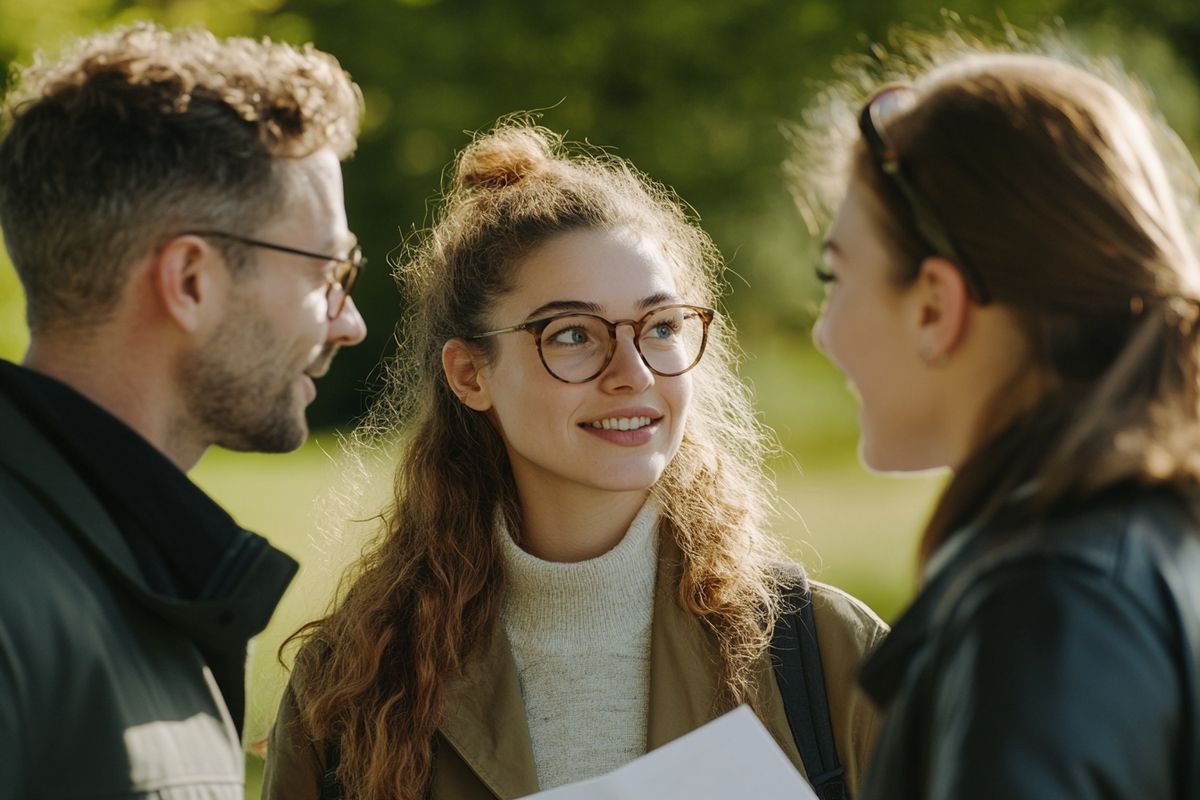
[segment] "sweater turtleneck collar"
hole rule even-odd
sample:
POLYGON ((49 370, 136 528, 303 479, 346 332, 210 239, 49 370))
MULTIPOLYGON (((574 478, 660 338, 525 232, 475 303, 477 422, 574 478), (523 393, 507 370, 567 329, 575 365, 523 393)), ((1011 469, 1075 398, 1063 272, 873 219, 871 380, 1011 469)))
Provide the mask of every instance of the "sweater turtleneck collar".
POLYGON ((525 635, 561 637, 571 631, 593 641, 605 639, 605 633, 623 629, 633 620, 648 614, 652 604, 657 562, 657 525, 661 511, 660 503, 651 496, 636 515, 623 538, 614 548, 595 558, 573 563, 550 562, 538 558, 521 549, 502 525, 498 529, 508 586, 504 609, 505 626, 511 631, 519 627, 525 635))

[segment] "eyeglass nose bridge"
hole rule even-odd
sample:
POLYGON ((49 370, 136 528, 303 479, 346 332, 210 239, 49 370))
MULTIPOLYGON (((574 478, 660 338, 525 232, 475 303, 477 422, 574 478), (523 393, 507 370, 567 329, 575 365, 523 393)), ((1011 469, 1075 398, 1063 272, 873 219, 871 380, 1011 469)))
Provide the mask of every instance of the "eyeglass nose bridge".
POLYGON ((641 336, 648 318, 642 318, 641 320, 629 319, 609 320, 597 317, 606 325, 609 333, 608 347, 604 362, 592 379, 599 377, 609 368, 615 356, 618 345, 617 331, 620 326, 627 325, 631 328, 632 338, 632 343, 640 361, 647 370, 653 374, 659 374, 649 363, 641 349, 641 336))

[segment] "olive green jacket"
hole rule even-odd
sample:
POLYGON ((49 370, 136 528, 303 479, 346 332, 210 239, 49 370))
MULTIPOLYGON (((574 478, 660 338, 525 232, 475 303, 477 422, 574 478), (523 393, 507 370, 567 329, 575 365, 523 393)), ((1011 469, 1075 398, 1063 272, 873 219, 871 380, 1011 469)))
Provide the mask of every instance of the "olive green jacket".
MULTIPOLYGON (((434 800, 491 800, 521 797, 539 791, 518 676, 506 637, 500 627, 487 645, 474 654, 461 674, 450 680, 444 719, 440 727, 430 797, 434 800)), ((720 714, 714 705, 719 670, 715 643, 696 619, 675 601, 678 570, 665 558, 660 560, 652 625, 647 750, 655 749, 705 724, 720 714)), ((888 628, 862 603, 835 588, 813 582, 812 587, 815 618, 837 748, 852 791, 856 792, 880 726, 875 708, 857 686, 858 665, 886 634, 888 628)), ((270 739, 262 797, 272 800, 315 800, 324 770, 324 747, 307 735, 298 714, 293 685, 288 685, 270 739)), ((800 755, 794 743, 767 655, 760 664, 760 680, 773 689, 765 694, 763 717, 767 728, 795 766, 803 773, 800 755)), ((304 678, 293 674, 293 683, 304 678)))
MULTIPOLYGON (((238 732, 241 723, 228 709, 241 707, 247 640, 264 626, 297 564, 269 547, 242 571, 226 596, 199 603, 164 597, 148 589, 123 533, 67 458, 0 392, 0 800, 98 799, 243 800, 245 760, 238 732)), ((121 453, 112 453, 114 469, 121 469, 121 453)))

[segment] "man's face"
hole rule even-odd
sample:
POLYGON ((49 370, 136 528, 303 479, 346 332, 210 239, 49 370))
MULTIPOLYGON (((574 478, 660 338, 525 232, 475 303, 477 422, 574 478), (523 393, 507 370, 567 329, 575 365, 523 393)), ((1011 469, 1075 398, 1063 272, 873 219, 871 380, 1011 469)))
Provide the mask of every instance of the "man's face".
MULTIPOLYGON (((335 263, 258 247, 251 254, 254 265, 233 275, 222 324, 184 361, 183 380, 191 419, 206 442, 241 451, 284 452, 300 447, 308 434, 305 409, 316 396, 314 380, 326 372, 339 346, 358 344, 366 335, 365 325, 352 299, 348 299, 338 318, 329 321, 329 283, 335 263)), ((293 172, 289 199, 282 211, 267 226, 244 234, 265 242, 341 257, 356 243, 347 225, 339 160, 331 151, 323 150, 288 166, 293 172)))

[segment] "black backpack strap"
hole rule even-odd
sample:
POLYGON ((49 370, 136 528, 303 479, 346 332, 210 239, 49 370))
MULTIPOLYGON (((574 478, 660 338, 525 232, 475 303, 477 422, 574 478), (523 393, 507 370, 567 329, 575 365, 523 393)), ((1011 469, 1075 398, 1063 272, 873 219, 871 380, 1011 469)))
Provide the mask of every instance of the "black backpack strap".
POLYGON ((800 581, 789 586, 784 598, 785 610, 776 621, 771 647, 775 676, 781 693, 790 729, 815 792, 820 800, 850 800, 850 795, 836 749, 813 613, 811 591, 805 579, 801 576, 800 581))
POLYGON ((337 770, 340 763, 340 748, 338 740, 331 738, 325 742, 325 770, 322 776, 320 788, 319 800, 343 800, 342 786, 337 776, 337 770))

